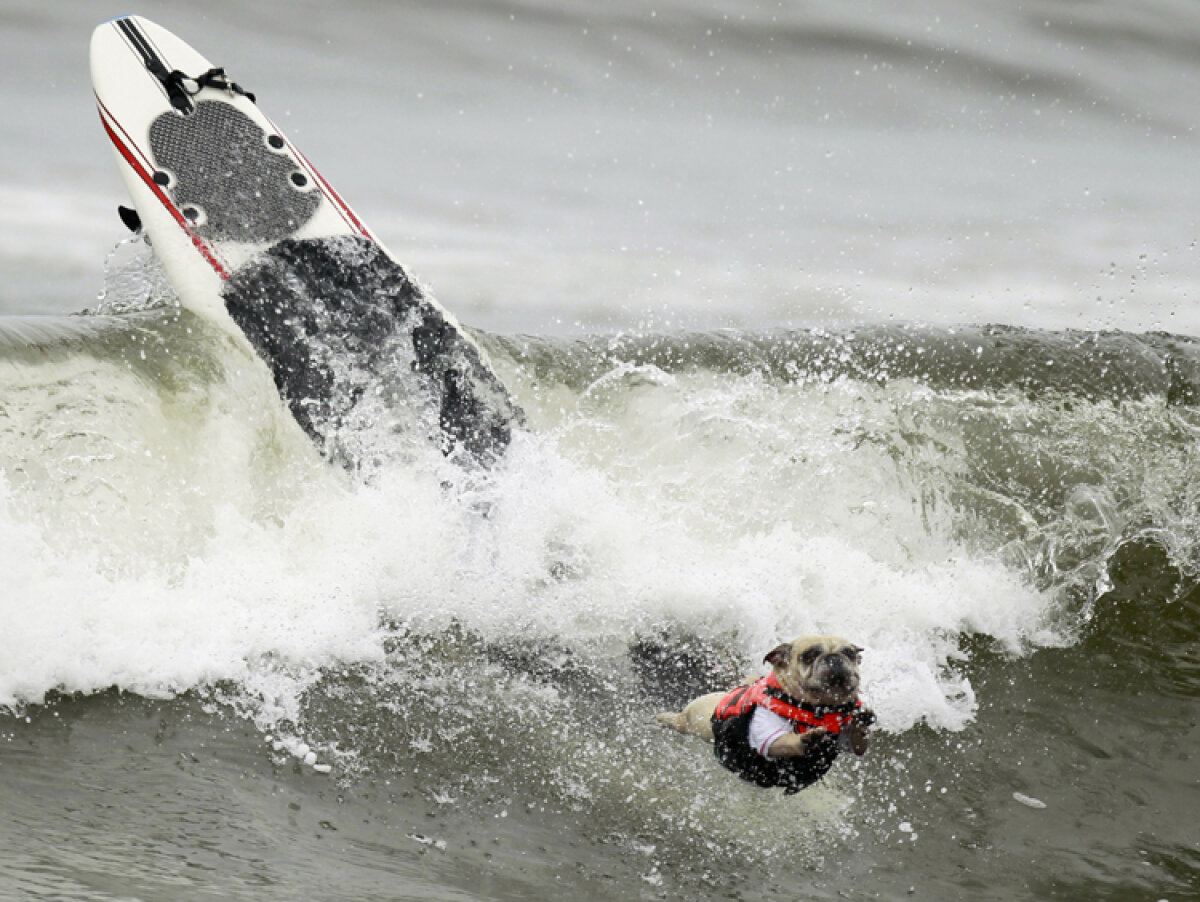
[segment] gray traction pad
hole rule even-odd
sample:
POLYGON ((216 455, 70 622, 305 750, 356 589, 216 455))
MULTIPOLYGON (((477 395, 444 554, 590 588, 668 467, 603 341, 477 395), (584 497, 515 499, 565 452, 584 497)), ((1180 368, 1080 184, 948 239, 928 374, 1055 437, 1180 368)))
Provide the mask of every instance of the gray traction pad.
POLYGON ((194 231, 203 238, 214 241, 273 242, 292 236, 317 212, 322 197, 308 179, 299 188, 292 180, 292 175, 301 172, 286 150, 274 150, 267 145, 268 133, 227 102, 199 101, 193 114, 164 113, 155 119, 150 128, 150 142, 157 169, 166 171, 171 179, 167 188, 175 204, 186 216, 190 207, 198 208, 204 217, 194 231))

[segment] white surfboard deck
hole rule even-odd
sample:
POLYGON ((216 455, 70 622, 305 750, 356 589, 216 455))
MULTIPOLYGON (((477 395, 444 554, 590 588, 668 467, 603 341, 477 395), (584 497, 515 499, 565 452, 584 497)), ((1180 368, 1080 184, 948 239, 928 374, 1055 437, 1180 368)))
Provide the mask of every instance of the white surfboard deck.
MULTIPOLYGON (((138 16, 126 16, 101 24, 93 34, 90 52, 92 80, 102 123, 113 145, 119 169, 145 232, 183 304, 199 314, 222 320, 221 284, 253 257, 281 240, 360 235, 385 249, 332 187, 247 95, 238 89, 195 81, 215 68, 207 58, 166 29, 138 16)), ((447 321, 478 349, 456 320, 437 304, 447 321)))

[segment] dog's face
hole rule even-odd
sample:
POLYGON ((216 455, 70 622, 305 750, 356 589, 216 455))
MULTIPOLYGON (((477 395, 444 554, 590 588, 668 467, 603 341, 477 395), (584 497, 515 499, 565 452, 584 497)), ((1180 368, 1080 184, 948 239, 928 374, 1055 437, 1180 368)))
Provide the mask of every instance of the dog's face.
POLYGON ((763 660, 774 667, 776 677, 785 692, 795 698, 816 706, 839 706, 849 704, 857 698, 859 686, 858 666, 861 659, 861 648, 838 636, 804 636, 779 646, 767 654, 763 660))

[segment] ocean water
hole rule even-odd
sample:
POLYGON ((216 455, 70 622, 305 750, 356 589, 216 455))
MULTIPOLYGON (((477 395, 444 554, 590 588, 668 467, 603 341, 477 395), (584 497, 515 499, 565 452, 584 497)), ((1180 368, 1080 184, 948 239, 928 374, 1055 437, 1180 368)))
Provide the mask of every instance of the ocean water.
POLYGON ((489 2, 106 3, 9 1, 0 12, 0 114, 0 638, 0 898, 73 900, 694 898, 1175 900, 1200 897, 1200 466, 1197 141, 1200 11, 1188 3, 881 4, 489 2), (126 202, 89 93, 86 43, 99 20, 136 11, 183 35, 246 86, 414 274, 477 334, 529 421, 491 472, 463 471, 426 445, 362 425, 354 440, 374 463, 355 477, 325 463, 279 401, 267 369, 213 326, 177 307, 146 249, 124 239, 114 206, 126 202), (881 719, 871 751, 795 797, 749 787, 723 771, 703 743, 660 729, 652 715, 753 672, 778 640, 810 631, 842 633, 864 647, 864 695, 881 719), (36 317, 88 309, 66 332, 36 317))

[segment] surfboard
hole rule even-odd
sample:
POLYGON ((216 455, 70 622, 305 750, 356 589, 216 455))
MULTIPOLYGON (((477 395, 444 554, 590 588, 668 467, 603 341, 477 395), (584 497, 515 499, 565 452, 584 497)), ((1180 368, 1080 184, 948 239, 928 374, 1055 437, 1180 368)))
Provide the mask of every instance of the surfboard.
POLYGON ((90 54, 92 80, 100 117, 140 223, 181 303, 199 314, 233 323, 272 369, 277 386, 301 425, 320 443, 327 443, 368 388, 361 373, 386 371, 385 356, 402 344, 439 407, 438 421, 445 449, 464 447, 480 456, 505 445, 520 413, 474 340, 444 308, 426 294, 303 154, 258 107, 255 96, 179 37, 140 16, 126 16, 101 24, 92 35, 90 54))

